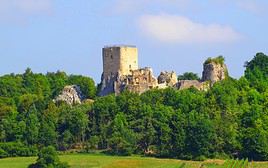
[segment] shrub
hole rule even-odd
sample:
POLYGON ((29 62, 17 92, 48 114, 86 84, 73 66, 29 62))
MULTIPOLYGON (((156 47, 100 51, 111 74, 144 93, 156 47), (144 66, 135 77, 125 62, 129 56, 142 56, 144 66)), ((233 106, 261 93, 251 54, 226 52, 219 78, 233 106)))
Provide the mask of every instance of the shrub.
POLYGON ((0 158, 3 158, 8 157, 8 153, 2 149, 0 149, 0 158))
POLYGON ((60 162, 59 157, 58 159, 57 153, 54 147, 50 146, 40 149, 42 150, 38 153, 38 158, 36 163, 34 164, 29 165, 29 168, 69 168, 70 166, 66 163, 64 163, 60 162))
POLYGON ((5 143, 0 143, 0 148, 2 151, 2 153, 5 153, 6 157, 10 157, 23 156, 36 156, 37 152, 37 148, 35 147, 27 146, 22 143, 18 142, 9 142, 5 143))

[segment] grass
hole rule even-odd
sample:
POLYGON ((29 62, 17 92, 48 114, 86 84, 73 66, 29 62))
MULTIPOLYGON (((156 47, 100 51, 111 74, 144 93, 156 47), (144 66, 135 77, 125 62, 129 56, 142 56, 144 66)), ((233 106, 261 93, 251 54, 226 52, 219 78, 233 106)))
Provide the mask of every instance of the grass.
MULTIPOLYGON (((61 161, 68 162, 72 168, 221 168, 226 166, 230 160, 225 162, 221 160, 208 160, 204 162, 184 161, 172 159, 160 159, 144 157, 136 156, 126 157, 110 156, 99 154, 70 154, 68 155, 64 155, 60 156, 61 161)), ((0 168, 27 168, 28 165, 35 162, 36 157, 19 157, 13 158, 0 159, 0 168)), ((268 162, 253 162, 249 168, 268 168, 268 162)))

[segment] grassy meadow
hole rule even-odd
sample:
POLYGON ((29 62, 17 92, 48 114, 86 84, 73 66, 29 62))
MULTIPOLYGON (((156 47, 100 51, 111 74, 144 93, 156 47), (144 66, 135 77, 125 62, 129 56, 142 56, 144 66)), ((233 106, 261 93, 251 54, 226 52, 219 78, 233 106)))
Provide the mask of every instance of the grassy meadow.
MULTIPOLYGON (((160 159, 144 157, 136 156, 127 157, 109 156, 98 154, 71 154, 67 155, 61 155, 60 157, 61 161, 68 162, 72 168, 201 168, 199 167, 206 168, 229 168, 227 162, 220 160, 209 160, 204 162, 184 161, 172 159, 160 159)), ((19 157, 15 158, 8 158, 0 160, 0 168, 26 168, 30 164, 35 162, 36 157, 19 157)), ((248 165, 253 168, 268 168, 268 162, 255 162, 248 165)), ((234 167, 243 167, 238 165, 234 167)))

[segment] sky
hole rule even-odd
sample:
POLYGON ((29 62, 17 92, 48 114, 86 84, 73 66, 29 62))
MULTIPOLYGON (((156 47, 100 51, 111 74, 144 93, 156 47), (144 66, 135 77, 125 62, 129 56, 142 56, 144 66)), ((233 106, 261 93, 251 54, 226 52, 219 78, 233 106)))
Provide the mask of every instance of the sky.
POLYGON ((156 77, 162 71, 175 71, 178 75, 187 72, 202 74, 202 63, 209 57, 224 56, 231 76, 237 78, 241 77, 244 72, 244 62, 252 59, 257 52, 263 52, 268 54, 268 10, 268 0, 147 0, 29 0, 0 0, 0 75, 12 73, 23 73, 28 66, 34 72, 39 73, 54 72, 58 70, 64 71, 70 74, 79 74, 92 77, 96 83, 100 82, 102 70, 102 48, 107 45, 137 45, 139 52, 139 67, 152 67, 156 77))

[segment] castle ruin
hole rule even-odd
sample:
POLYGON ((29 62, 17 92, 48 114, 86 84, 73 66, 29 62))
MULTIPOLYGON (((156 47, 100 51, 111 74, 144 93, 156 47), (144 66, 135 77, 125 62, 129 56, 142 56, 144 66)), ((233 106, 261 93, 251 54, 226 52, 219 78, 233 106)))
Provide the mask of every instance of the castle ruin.
POLYGON ((141 94, 142 93, 149 90, 154 88, 163 89, 169 87, 173 87, 179 89, 186 89, 192 87, 194 87, 199 90, 206 90, 214 84, 214 83, 225 79, 227 74, 227 66, 223 63, 219 63, 210 58, 210 61, 204 63, 202 78, 200 81, 196 80, 182 80, 178 81, 177 76, 175 72, 169 72, 165 71, 161 72, 158 78, 154 77, 152 68, 147 67, 143 68, 139 68, 138 63, 138 49, 134 46, 128 46, 125 45, 121 46, 110 46, 104 47, 102 51, 103 63, 103 71, 100 88, 99 96, 104 96, 110 94, 120 94, 122 91, 127 90, 141 94))

